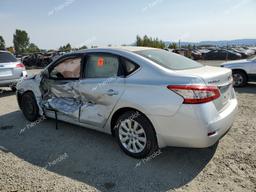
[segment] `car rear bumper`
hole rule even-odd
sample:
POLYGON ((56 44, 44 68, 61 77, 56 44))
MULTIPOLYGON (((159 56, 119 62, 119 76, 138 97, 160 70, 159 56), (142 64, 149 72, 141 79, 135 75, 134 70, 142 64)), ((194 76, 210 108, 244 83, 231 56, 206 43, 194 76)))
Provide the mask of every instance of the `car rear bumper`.
POLYGON ((16 86, 16 85, 22 78, 27 76, 27 72, 26 71, 22 71, 22 74, 20 78, 12 78, 8 79, 0 80, 0 87, 3 87, 16 86))
POLYGON ((238 103, 236 98, 232 98, 222 111, 217 111, 216 108, 212 102, 199 105, 182 105, 178 112, 174 116, 170 117, 158 116, 151 116, 152 122, 156 130, 159 147, 171 146, 184 147, 199 148, 203 148, 208 147, 213 145, 226 134, 231 127, 235 118, 238 103), (209 133, 212 133, 212 135, 208 136, 209 133))
POLYGON ((0 87, 7 87, 16 86, 17 82, 21 79, 9 79, 5 80, 1 80, 0 83, 0 87))

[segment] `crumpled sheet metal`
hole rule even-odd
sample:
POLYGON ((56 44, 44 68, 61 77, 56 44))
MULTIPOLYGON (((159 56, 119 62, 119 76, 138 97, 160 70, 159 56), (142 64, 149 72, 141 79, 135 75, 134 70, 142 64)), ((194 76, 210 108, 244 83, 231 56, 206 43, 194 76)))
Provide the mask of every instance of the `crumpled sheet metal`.
POLYGON ((43 108, 56 111, 68 116, 78 119, 82 122, 86 123, 90 122, 90 123, 95 125, 99 125, 103 124, 106 120, 105 113, 106 108, 103 106, 109 105, 108 101, 104 99, 102 95, 99 91, 104 91, 101 89, 93 89, 94 85, 90 88, 85 88, 81 82, 77 81, 73 81, 65 83, 56 84, 56 80, 52 85, 50 82, 44 84, 45 90, 49 90, 45 94, 43 102, 42 101, 43 108))
POLYGON ((71 116, 77 119, 79 118, 80 106, 81 108, 82 103, 79 102, 72 98, 59 98, 53 97, 55 98, 48 99, 46 103, 44 103, 44 105, 47 109, 56 111, 66 115, 71 116))
POLYGON ((44 82, 43 81, 42 86, 45 91, 47 90, 46 94, 44 95, 47 95, 47 98, 55 97, 59 97, 74 98, 78 99, 80 98, 80 94, 77 88, 78 86, 78 82, 74 82, 73 81, 66 83, 62 83, 56 84, 56 82, 51 84, 51 82, 44 82))

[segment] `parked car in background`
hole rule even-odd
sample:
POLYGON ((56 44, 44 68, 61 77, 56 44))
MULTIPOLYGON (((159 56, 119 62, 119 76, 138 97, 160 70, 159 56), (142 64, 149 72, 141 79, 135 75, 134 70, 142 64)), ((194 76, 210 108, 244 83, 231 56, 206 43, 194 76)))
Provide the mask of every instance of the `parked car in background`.
POLYGON ((115 136, 120 147, 126 154, 138 158, 143 158, 151 154, 159 147, 171 146, 201 148, 212 146, 228 131, 234 120, 237 107, 237 101, 232 84, 232 74, 230 69, 216 67, 204 66, 192 60, 171 52, 159 49, 140 47, 122 47, 118 48, 100 48, 83 50, 63 55, 49 65, 39 74, 33 77, 25 79, 17 85, 17 100, 24 115, 29 121, 34 121, 42 115, 111 134, 115 136))
POLYGON ((203 54, 199 51, 195 49, 191 51, 191 59, 195 60, 199 60, 203 58, 202 55, 203 54))
POLYGON ((230 49, 233 51, 241 54, 243 59, 245 59, 249 57, 250 57, 255 54, 255 51, 252 49, 240 47, 235 47, 230 49))
POLYGON ((51 51, 49 52, 41 52, 25 55, 21 59, 25 66, 28 67, 36 67, 41 68, 45 67, 60 56, 64 54, 64 52, 55 51, 51 51))
POLYGON ((246 85, 247 82, 250 81, 256 81, 256 57, 252 57, 254 58, 235 61, 226 62, 221 65, 221 67, 232 69, 233 76, 234 82, 234 86, 239 87, 246 85))
POLYGON ((249 47, 242 47, 242 49, 246 51, 246 53, 250 56, 254 55, 256 53, 255 50, 249 47))
POLYGON ((169 48, 169 51, 176 53, 189 58, 195 60, 197 60, 202 59, 202 53, 200 52, 196 49, 190 50, 192 49, 183 48, 179 48, 181 49, 176 49, 170 50, 169 48))
POLYGON ((242 57, 242 55, 233 51, 229 50, 225 50, 222 49, 218 50, 213 50, 204 54, 204 59, 209 60, 234 60, 241 59, 242 57))
POLYGON ((51 53, 32 53, 34 54, 27 55, 22 58, 22 62, 23 62, 25 66, 32 67, 30 66, 39 67, 45 67, 50 63, 52 62, 53 54, 51 53))
POLYGON ((13 90, 15 90, 16 86, 16 83, 22 78, 27 76, 27 71, 26 73, 25 67, 21 62, 16 59, 14 55, 7 51, 0 51, 0 87, 9 87, 13 90))
POLYGON ((246 50, 235 48, 231 48, 231 50, 237 53, 241 54, 241 58, 244 59, 248 58, 250 56, 247 52, 246 50))

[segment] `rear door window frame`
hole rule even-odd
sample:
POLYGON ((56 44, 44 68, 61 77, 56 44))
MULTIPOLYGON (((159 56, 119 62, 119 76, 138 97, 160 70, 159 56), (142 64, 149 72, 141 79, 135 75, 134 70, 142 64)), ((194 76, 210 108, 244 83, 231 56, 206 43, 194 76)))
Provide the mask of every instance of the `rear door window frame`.
POLYGON ((86 70, 87 60, 89 55, 109 55, 117 57, 119 65, 118 68, 119 66, 118 71, 118 73, 116 77, 121 77, 121 78, 125 76, 123 64, 121 59, 119 55, 111 53, 105 52, 87 52, 89 53, 85 53, 84 56, 83 65, 83 69, 81 77, 83 79, 97 79, 108 78, 112 78, 110 77, 86 77, 86 70))

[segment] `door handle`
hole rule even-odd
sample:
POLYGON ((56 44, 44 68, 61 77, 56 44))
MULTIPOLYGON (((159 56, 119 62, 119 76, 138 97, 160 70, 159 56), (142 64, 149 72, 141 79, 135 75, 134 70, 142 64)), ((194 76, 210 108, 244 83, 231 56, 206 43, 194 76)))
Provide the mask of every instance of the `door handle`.
POLYGON ((114 89, 110 89, 105 93, 110 96, 118 95, 118 92, 113 90, 114 89))

